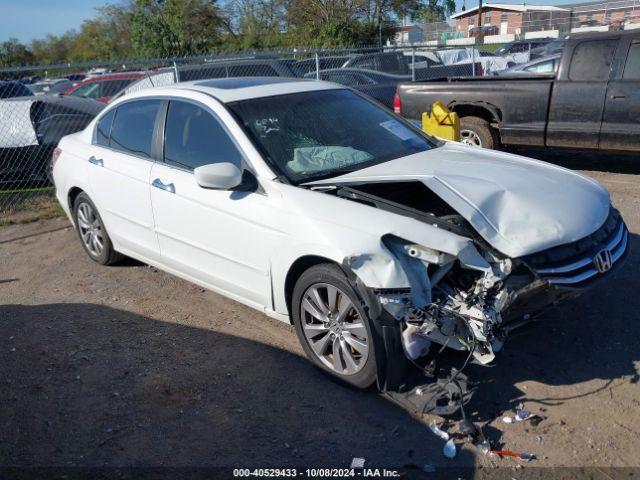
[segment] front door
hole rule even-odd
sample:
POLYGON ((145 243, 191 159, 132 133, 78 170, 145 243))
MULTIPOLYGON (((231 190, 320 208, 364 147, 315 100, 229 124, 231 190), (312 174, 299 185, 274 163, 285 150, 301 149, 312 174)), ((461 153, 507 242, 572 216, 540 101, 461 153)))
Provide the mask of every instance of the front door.
POLYGON ((184 101, 171 101, 168 106, 165 129, 164 163, 153 164, 151 175, 151 196, 157 235, 159 241, 163 263, 172 268, 238 299, 262 308, 271 306, 270 258, 280 235, 268 222, 274 217, 270 210, 269 197, 262 193, 251 191, 225 191, 202 188, 196 182, 193 169, 203 165, 219 162, 234 162, 240 169, 247 168, 239 149, 217 117, 207 107, 184 101))
POLYGON ((159 258, 158 242, 154 231, 151 207, 149 180, 152 166, 151 150, 154 127, 159 110, 160 100, 137 100, 125 103, 101 118, 98 124, 95 140, 87 160, 92 199, 96 205, 117 248, 127 249, 151 261, 159 258))

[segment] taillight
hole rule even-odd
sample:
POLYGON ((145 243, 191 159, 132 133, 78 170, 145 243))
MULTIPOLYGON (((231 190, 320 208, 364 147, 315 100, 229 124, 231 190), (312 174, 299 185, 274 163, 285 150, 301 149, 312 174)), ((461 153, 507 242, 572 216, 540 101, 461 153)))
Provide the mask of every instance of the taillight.
POLYGON ((56 147, 52 153, 51 164, 52 169, 53 167, 60 156, 62 152, 62 151, 60 148, 56 147))
POLYGON ((399 95, 397 91, 395 94, 394 101, 394 112, 397 114, 401 114, 401 109, 402 105, 401 104, 401 100, 399 95))

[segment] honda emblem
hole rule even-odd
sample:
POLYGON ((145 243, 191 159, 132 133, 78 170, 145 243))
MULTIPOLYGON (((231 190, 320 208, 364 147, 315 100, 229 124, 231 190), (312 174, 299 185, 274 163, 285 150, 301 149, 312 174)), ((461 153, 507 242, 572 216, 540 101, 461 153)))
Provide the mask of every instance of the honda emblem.
POLYGON ((604 273, 611 269, 612 265, 612 259, 610 250, 605 248, 598 252, 593 258, 593 263, 597 270, 600 274, 604 273))

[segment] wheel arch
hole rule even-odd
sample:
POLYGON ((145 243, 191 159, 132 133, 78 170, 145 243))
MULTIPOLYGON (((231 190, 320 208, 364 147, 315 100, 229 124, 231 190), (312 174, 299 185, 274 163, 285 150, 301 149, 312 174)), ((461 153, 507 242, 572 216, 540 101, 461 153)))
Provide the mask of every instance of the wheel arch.
POLYGON ((86 193, 84 190, 79 187, 75 186, 69 189, 67 196, 68 205, 70 213, 74 211, 73 210, 74 204, 76 199, 80 193, 86 193))
POLYGON ((316 265, 328 263, 329 264, 339 265, 339 263, 327 257, 319 255, 305 255, 296 259, 291 265, 288 270, 285 278, 284 287, 285 300, 290 323, 293 323, 292 301, 293 293, 296 284, 301 275, 310 268, 316 265))
POLYGON ((468 116, 473 116, 481 118, 492 124, 501 122, 502 116, 500 109, 493 105, 484 102, 476 103, 459 103, 453 102, 450 106, 451 110, 458 114, 460 118, 468 116))

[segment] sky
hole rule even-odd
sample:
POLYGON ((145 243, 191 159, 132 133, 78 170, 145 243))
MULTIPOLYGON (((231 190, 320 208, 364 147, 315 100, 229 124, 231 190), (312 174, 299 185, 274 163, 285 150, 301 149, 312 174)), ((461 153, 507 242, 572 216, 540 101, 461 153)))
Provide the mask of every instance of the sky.
MULTIPOLYGON (((95 8, 110 3, 118 3, 118 0, 107 1, 103 0, 0 0, 0 43, 12 37, 26 43, 35 38, 41 38, 49 34, 59 35, 70 29, 79 29, 82 22, 95 16, 95 8)), ((545 4, 556 5, 562 3, 569 3, 569 0, 526 0, 527 5, 545 4)), ((471 8, 478 5, 478 0, 465 0, 466 7, 471 8)), ((513 0, 492 0, 496 3, 523 3, 513 0)), ((461 10, 462 0, 456 0, 457 11, 461 10)))

